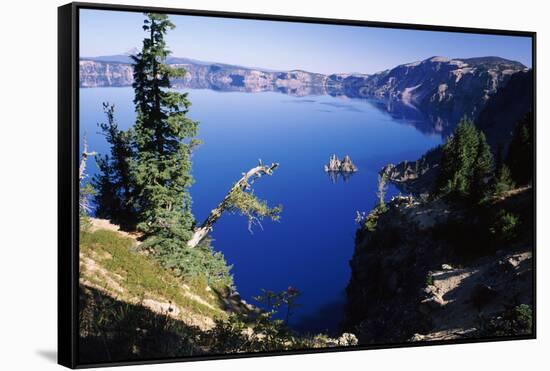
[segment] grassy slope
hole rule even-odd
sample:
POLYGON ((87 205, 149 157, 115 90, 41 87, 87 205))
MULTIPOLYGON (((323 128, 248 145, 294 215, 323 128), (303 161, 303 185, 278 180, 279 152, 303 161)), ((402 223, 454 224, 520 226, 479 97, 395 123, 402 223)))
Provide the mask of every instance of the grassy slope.
POLYGON ((224 300, 218 298, 215 287, 211 289, 200 281, 190 282, 177 278, 145 254, 136 252, 136 239, 131 235, 118 231, 117 227, 103 220, 91 219, 91 226, 80 233, 80 343, 79 352, 80 360, 85 363, 153 359, 207 354, 251 352, 354 345, 356 340, 353 335, 343 334, 341 338, 333 339, 323 335, 301 337, 293 335, 287 328, 267 317, 259 316, 245 323, 244 318, 229 314, 232 310, 224 311, 224 300))
POLYGON ((147 256, 134 251, 136 240, 120 232, 112 230, 92 228, 88 231, 82 231, 80 235, 80 283, 100 290, 116 299, 135 304, 140 304, 158 313, 165 313, 186 323, 205 329, 213 326, 213 320, 226 318, 227 314, 221 309, 221 305, 218 299, 210 289, 202 282, 186 282, 173 276, 156 262, 147 256))

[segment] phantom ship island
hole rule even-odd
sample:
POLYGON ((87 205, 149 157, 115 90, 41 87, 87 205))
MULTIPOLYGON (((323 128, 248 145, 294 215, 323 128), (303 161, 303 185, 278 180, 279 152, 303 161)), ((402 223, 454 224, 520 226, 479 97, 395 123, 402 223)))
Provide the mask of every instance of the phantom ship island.
POLYGON ((352 162, 351 158, 346 154, 341 161, 334 153, 330 158, 328 164, 324 165, 324 170, 329 176, 332 181, 335 182, 337 181, 339 176, 341 176, 345 182, 350 178, 352 174, 358 171, 357 166, 352 162))

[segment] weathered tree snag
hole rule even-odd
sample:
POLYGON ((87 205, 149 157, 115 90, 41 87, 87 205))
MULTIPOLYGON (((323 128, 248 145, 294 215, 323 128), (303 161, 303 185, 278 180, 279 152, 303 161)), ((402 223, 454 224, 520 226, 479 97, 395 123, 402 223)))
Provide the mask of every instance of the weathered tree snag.
POLYGON ((87 134, 85 131, 83 138, 83 147, 82 154, 79 166, 79 183, 80 187, 79 202, 79 207, 82 212, 86 213, 90 210, 88 198, 90 192, 87 192, 83 187, 83 182, 86 177, 86 169, 87 161, 88 157, 94 156, 98 153, 94 152, 88 152, 87 141, 87 134))
POLYGON ((87 133, 84 133, 83 138, 83 147, 81 159, 79 166, 79 180, 81 181, 85 178, 87 158, 91 156, 95 156, 97 152, 88 152, 87 145, 87 133))
POLYGON ((214 223, 220 218, 224 211, 231 207, 231 196, 234 191, 240 190, 244 191, 250 189, 251 184, 262 176, 265 175, 272 175, 273 171, 280 165, 277 163, 273 163, 270 165, 264 165, 261 163, 247 172, 233 185, 224 198, 211 212, 204 222, 196 229, 191 239, 187 243, 187 247, 195 248, 212 230, 214 223))

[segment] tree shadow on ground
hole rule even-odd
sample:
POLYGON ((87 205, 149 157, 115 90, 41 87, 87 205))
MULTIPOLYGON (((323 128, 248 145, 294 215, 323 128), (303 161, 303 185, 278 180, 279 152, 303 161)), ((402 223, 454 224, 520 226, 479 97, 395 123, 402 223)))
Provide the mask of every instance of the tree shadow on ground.
POLYGON ((120 301, 92 287, 81 285, 79 299, 79 362, 83 364, 123 361, 156 359, 174 357, 180 357, 204 354, 204 350, 197 345, 200 336, 203 332, 199 328, 190 326, 168 315, 169 313, 162 314, 156 313, 141 305, 120 301))

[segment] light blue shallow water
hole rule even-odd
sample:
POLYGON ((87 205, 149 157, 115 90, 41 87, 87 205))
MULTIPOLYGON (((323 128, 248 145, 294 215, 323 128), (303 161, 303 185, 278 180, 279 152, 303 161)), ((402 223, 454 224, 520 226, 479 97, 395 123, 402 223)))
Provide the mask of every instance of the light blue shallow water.
MULTIPOLYGON (((252 235, 248 232, 246 220, 236 215, 224 215, 215 226, 213 233, 214 247, 222 252, 233 267, 236 285, 243 298, 250 302, 263 288, 277 291, 292 286, 303 292, 299 299, 300 307, 291 320, 295 328, 310 331, 336 328, 342 308, 350 272, 348 262, 354 252, 355 211, 368 211, 375 203, 378 170, 387 163, 414 159, 441 142, 440 136, 423 134, 408 120, 397 120, 367 101, 327 96, 296 97, 275 93, 218 92, 210 90, 188 90, 192 104, 190 116, 200 122, 199 138, 204 142, 193 155, 193 172, 195 183, 191 189, 194 215, 200 223, 224 196, 228 189, 244 172, 257 164, 260 157, 264 163, 279 162, 280 166, 272 177, 264 177, 254 185, 256 194, 274 204, 283 204, 283 214, 280 223, 265 221, 263 231, 257 227, 252 235), (345 182, 341 179, 334 184, 323 170, 323 166, 333 152, 341 157, 348 154, 360 169, 345 182)), ((80 90, 80 112, 81 134, 87 130, 89 149, 105 154, 109 149, 103 137, 98 134, 97 123, 105 120, 102 110, 102 102, 107 101, 116 105, 116 117, 121 128, 128 128, 134 120, 133 92, 132 88, 95 88, 80 90)), ((98 170, 92 161, 89 165, 90 176, 98 170)), ((391 185, 387 197, 397 193, 391 185)))

